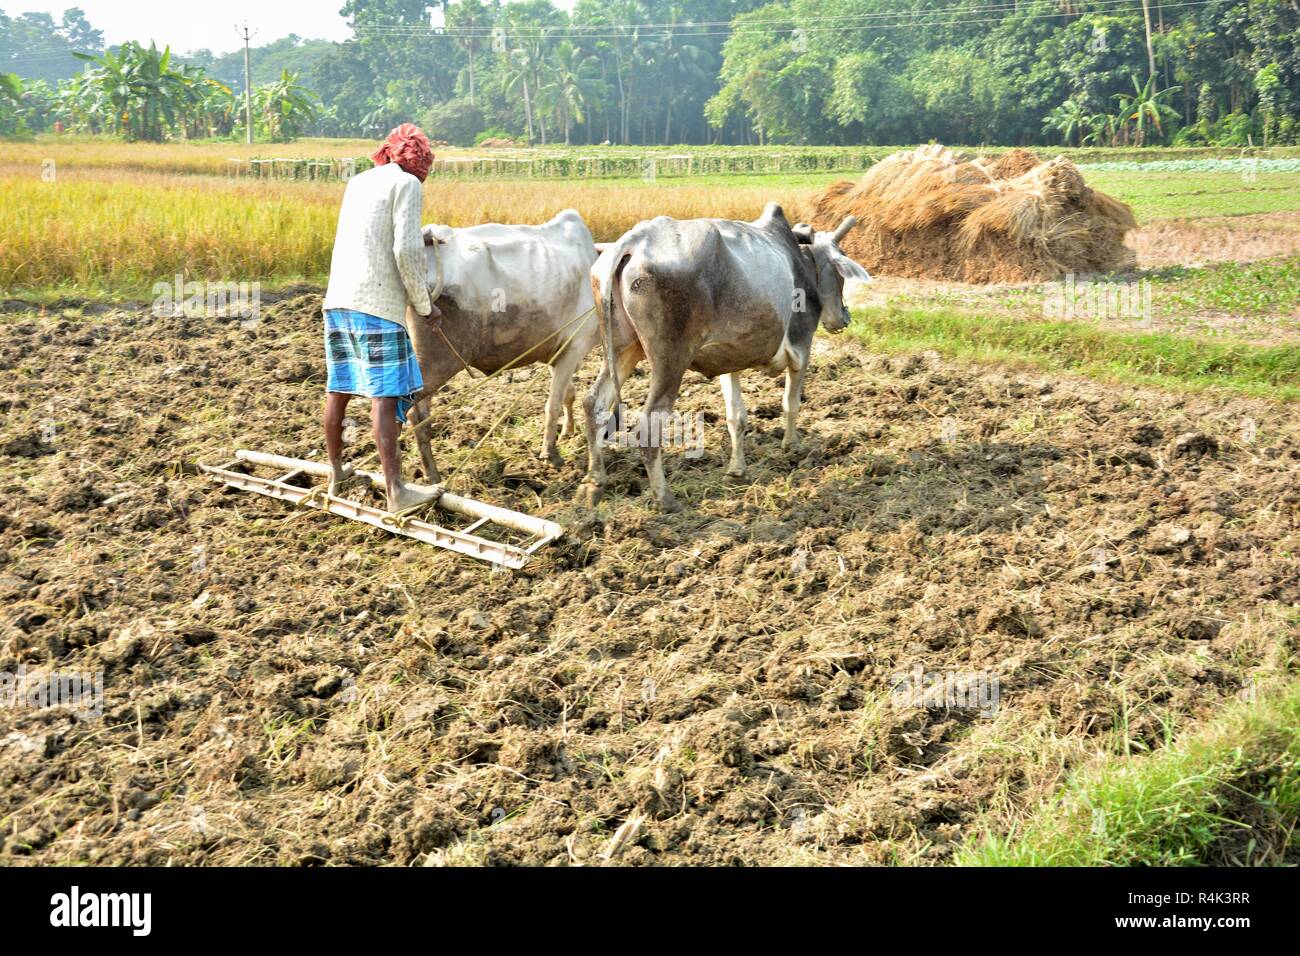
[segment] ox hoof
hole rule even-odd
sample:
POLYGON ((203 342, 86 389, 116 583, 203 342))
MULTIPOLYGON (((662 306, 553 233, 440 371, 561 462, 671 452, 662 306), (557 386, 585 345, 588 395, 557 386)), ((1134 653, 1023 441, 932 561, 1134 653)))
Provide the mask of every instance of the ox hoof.
POLYGON ((802 443, 797 439, 784 439, 782 442, 782 447, 784 451, 799 452, 802 448, 802 443))
POLYGON ((742 480, 748 477, 748 473, 746 468, 738 468, 732 467, 727 469, 726 474, 728 477, 742 480))
POLYGON ((658 511, 664 514, 673 514, 682 512, 684 509, 680 502, 674 496, 658 499, 657 504, 658 511))
POLYGON ((604 491, 604 486, 595 484, 590 482, 584 482, 579 488, 577 492, 576 499, 579 504, 586 507, 593 508, 597 506, 603 497, 604 491))
POLYGON ((564 459, 555 448, 551 448, 544 456, 552 467, 559 469, 564 466, 564 459))

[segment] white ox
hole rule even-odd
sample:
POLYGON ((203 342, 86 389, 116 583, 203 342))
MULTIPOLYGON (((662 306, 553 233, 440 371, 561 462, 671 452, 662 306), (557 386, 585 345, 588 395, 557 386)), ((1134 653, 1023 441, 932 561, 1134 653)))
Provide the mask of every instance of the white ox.
MULTIPOLYGON (((557 426, 562 404, 566 411, 564 435, 573 432, 574 372, 599 339, 589 275, 598 253, 589 230, 576 210, 564 210, 542 226, 487 224, 464 228, 430 225, 424 227, 429 286, 442 318, 431 321, 408 312, 408 322, 425 383, 414 411, 418 422, 428 417, 429 397, 468 365, 489 375, 510 364, 513 369, 542 362, 551 365, 552 381, 546 406, 542 453, 555 467, 563 464, 556 448, 557 426)), ((427 480, 437 481, 440 477, 431 453, 427 428, 417 428, 416 437, 427 480)))

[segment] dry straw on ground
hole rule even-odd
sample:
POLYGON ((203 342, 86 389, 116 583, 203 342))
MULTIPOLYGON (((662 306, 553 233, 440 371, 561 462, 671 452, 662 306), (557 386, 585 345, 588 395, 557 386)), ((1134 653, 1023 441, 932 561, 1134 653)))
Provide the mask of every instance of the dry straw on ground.
POLYGON ((826 229, 852 213, 861 223, 844 241, 845 250, 867 268, 888 275, 980 282, 1026 281, 1056 278, 1070 272, 1087 273, 1129 268, 1135 263, 1133 253, 1122 244, 1127 231, 1137 226, 1130 207, 1086 186, 1077 167, 1062 156, 1045 163, 1026 150, 1014 150, 995 159, 965 157, 939 144, 893 154, 872 168, 859 182, 834 183, 815 203, 814 225, 826 229))

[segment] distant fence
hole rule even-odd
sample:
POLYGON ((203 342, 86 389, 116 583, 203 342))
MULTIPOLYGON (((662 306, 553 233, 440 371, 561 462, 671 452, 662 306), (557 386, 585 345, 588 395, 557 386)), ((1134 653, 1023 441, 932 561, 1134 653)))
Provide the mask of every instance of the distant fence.
MULTIPOLYGON (((715 175, 766 175, 835 172, 857 175, 901 147, 873 146, 869 147, 807 147, 801 148, 703 147, 684 152, 651 151, 643 153, 622 149, 601 155, 584 155, 582 146, 565 153, 528 153, 502 150, 500 155, 444 156, 434 161, 432 175, 444 178, 467 180, 524 180, 671 179, 715 175)), ((1086 148, 1030 147, 1043 160, 1062 154, 1081 165, 1130 163, 1134 166, 1195 160, 1240 159, 1246 154, 1263 159, 1300 158, 1300 148, 1290 147, 1245 150, 1220 147, 1182 148, 1086 148)), ((367 157, 341 158, 274 158, 230 159, 229 170, 235 176, 300 180, 344 180, 373 166, 367 157)), ((961 153, 997 155, 1007 151, 1007 147, 975 148, 957 147, 961 153)))
POLYGON ((229 169, 231 175, 242 177, 305 180, 345 180, 374 164, 368 159, 350 158, 332 159, 290 158, 250 159, 239 159, 231 158, 229 169))
MULTIPOLYGON (((852 151, 839 149, 802 152, 657 154, 600 156, 565 155, 452 157, 434 160, 431 175, 455 179, 554 179, 683 178, 707 175, 745 175, 817 172, 860 172, 871 166, 879 151, 852 151)), ((372 166, 368 158, 336 159, 274 158, 270 159, 230 159, 230 174, 243 177, 306 180, 346 179, 372 166)))
POLYGON ((861 172, 874 163, 873 154, 867 151, 825 151, 757 153, 699 152, 680 154, 657 153, 638 155, 589 156, 577 155, 519 157, 458 157, 434 161, 435 173, 452 178, 477 179, 530 179, 683 178, 712 175, 752 175, 813 172, 861 172))

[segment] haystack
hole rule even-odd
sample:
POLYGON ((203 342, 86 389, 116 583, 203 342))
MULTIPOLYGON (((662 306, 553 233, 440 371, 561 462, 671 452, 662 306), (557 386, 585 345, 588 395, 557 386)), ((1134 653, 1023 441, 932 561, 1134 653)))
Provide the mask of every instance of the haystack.
POLYGON ((937 143, 893 154, 871 168, 859 182, 836 182, 816 201, 813 223, 818 229, 833 229, 847 214, 858 216, 859 224, 841 243, 845 251, 870 271, 885 275, 990 283, 1056 279, 1068 273, 1085 274, 1133 267, 1135 254, 1123 245, 1125 233, 1137 225, 1129 206, 1086 186, 1077 167, 1063 156, 1043 163, 1031 152, 1018 148, 996 158, 967 158, 937 143))

